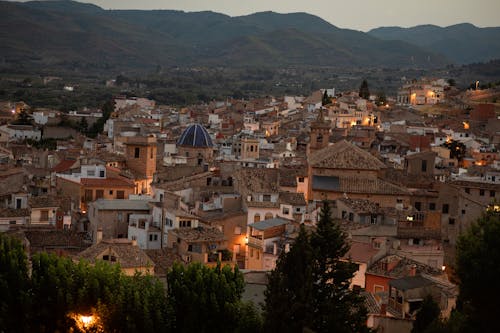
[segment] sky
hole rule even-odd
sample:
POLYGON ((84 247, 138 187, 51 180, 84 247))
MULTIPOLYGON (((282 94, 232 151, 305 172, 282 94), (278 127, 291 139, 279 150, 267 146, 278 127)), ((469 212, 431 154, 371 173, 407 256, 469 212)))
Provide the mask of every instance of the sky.
POLYGON ((245 15, 262 11, 273 11, 281 13, 300 12, 306 12, 318 16, 339 27, 365 31, 382 26, 394 26, 409 27, 422 24, 432 24, 444 26, 467 22, 480 27, 495 26, 500 26, 500 0, 367 0, 82 0, 79 2, 91 2, 105 9, 171 9, 189 11, 200 11, 209 10, 233 16, 245 15))

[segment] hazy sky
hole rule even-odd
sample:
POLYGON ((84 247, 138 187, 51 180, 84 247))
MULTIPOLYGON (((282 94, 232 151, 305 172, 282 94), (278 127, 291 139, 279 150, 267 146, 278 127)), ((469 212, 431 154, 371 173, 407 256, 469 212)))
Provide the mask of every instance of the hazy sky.
POLYGON ((374 0, 89 0, 80 2, 92 2, 106 9, 174 9, 188 11, 195 11, 210 10, 234 16, 250 14, 255 12, 272 10, 279 13, 300 12, 306 12, 319 16, 333 24, 339 27, 366 31, 372 28, 382 26, 399 26, 408 27, 423 24, 433 24, 444 26, 466 22, 482 27, 489 26, 500 26, 500 0, 374 0))

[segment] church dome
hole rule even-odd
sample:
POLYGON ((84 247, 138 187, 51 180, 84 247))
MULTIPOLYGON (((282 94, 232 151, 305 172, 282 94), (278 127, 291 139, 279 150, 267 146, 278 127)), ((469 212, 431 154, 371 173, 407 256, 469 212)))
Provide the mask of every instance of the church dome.
POLYGON ((178 140, 177 143, 178 146, 186 146, 198 148, 213 147, 212 141, 206 129, 202 125, 198 124, 192 124, 186 128, 178 140))

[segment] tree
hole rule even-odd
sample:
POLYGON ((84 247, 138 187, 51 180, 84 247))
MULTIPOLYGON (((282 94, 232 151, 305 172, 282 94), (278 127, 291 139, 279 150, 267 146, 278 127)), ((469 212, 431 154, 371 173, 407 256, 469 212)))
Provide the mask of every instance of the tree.
POLYGON ((467 326, 481 332, 494 332, 498 331, 497 317, 500 312, 498 301, 500 294, 500 286, 497 281, 500 274, 500 241, 500 214, 498 210, 490 209, 460 237, 457 243, 456 272, 460 282, 460 299, 462 313, 466 316, 467 326))
POLYGON ((275 269, 270 275, 269 285, 266 292, 265 319, 266 327, 274 331, 288 329, 292 331, 299 332, 306 328, 316 332, 366 332, 366 311, 362 297, 358 294, 349 289, 351 279, 357 268, 355 264, 342 259, 349 249, 345 234, 336 223, 332 220, 328 203, 324 202, 316 231, 307 236, 303 227, 289 253, 282 253, 275 269))
POLYGON ((295 332, 302 332, 304 328, 313 326, 313 285, 312 274, 313 250, 310 241, 310 237, 302 224, 299 233, 289 253, 281 255, 278 260, 276 267, 269 275, 268 285, 265 294, 266 299, 264 308, 265 316, 265 331, 272 332, 282 332, 286 331, 295 332))
POLYGON ((313 329, 317 332, 359 332, 368 331, 366 324, 366 318, 367 314, 362 297, 349 289, 350 282, 357 268, 353 263, 342 259, 350 249, 346 240, 347 236, 331 218, 329 202, 324 201, 316 231, 311 236, 311 244, 315 251, 315 259, 313 269, 313 278, 315 282, 314 293, 315 323, 313 329))
POLYGON ((250 314, 253 308, 241 303, 241 298, 244 288, 243 277, 236 266, 233 270, 230 266, 221 267, 220 263, 215 268, 210 268, 198 263, 193 263, 186 267, 179 264, 174 264, 173 268, 167 275, 169 309, 172 309, 171 318, 173 327, 176 332, 233 332, 244 331, 240 324, 239 319, 242 315, 245 319, 245 330, 254 330, 249 328, 252 318, 258 318, 257 313, 250 314))
POLYGON ((28 268, 26 255, 22 246, 18 240, 5 236, 0 233, 0 328, 0 332, 28 332, 27 321, 27 315, 29 308, 30 301, 28 268))
POLYGON ((453 140, 450 140, 442 145, 450 150, 450 157, 453 158, 457 158, 460 162, 465 157, 466 151, 466 145, 461 142, 453 140))
POLYGON ((382 91, 378 93, 377 96, 376 104, 379 106, 384 105, 387 103, 387 99, 384 91, 382 91))
POLYGON ((88 130, 88 123, 85 117, 81 117, 79 122, 78 125, 78 130, 82 133, 86 133, 88 130))
POLYGON ((432 325, 436 325, 440 320, 440 310, 439 306, 429 294, 424 299, 420 308, 417 313, 416 318, 413 324, 412 333, 423 333, 427 331, 432 325))
POLYGON ((366 79, 365 78, 362 82, 362 83, 359 90, 359 97, 360 97, 367 100, 369 99, 370 95, 368 84, 366 79))
POLYGON ((30 116, 24 108, 23 107, 17 116, 17 118, 13 123, 13 124, 20 125, 31 125, 31 121, 30 116))
POLYGON ((328 94, 327 90, 325 89, 322 99, 322 104, 323 106, 331 103, 331 99, 328 94))

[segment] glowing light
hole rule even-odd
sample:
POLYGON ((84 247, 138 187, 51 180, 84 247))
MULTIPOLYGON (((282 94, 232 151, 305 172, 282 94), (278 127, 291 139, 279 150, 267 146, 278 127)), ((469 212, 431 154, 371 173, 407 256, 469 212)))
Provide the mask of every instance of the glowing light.
POLYGON ((445 272, 446 267, 444 264, 441 268, 443 272, 444 270, 445 272))
POLYGON ((469 129, 470 127, 469 123, 464 121, 463 123, 464 129, 469 129))
POLYGON ((94 320, 94 317, 92 316, 88 316, 80 315, 80 317, 79 318, 82 323, 84 327, 88 326, 92 324, 94 320))

